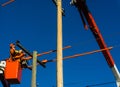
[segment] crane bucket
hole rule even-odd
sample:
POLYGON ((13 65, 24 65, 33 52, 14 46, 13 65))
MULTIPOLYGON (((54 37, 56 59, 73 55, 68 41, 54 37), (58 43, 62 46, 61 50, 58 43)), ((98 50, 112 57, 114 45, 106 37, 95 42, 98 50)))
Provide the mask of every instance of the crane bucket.
POLYGON ((6 60, 6 65, 5 70, 4 74, 5 72, 5 79, 11 84, 20 84, 21 79, 22 71, 21 65, 19 61, 14 61, 6 60))

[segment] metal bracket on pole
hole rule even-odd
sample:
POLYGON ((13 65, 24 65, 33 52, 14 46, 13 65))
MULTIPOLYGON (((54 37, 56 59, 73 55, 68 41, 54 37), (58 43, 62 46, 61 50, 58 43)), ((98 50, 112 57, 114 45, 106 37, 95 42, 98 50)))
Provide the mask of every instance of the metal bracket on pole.
MULTIPOLYGON (((57 7, 57 0, 52 0, 56 7, 57 7)), ((62 15, 65 16, 65 11, 63 7, 62 10, 62 15)))
MULTIPOLYGON (((33 55, 20 44, 20 41, 16 41, 16 46, 17 46, 30 56, 33 57, 33 55)), ((41 61, 37 59, 37 62, 42 66, 45 68, 46 67, 41 61)))
MULTIPOLYGON (((75 5, 77 2, 77 0, 71 0, 70 5, 75 5)), ((82 2, 86 2, 86 0, 81 0, 82 2)))
POLYGON ((75 0, 71 0, 70 5, 74 5, 77 1, 75 0))

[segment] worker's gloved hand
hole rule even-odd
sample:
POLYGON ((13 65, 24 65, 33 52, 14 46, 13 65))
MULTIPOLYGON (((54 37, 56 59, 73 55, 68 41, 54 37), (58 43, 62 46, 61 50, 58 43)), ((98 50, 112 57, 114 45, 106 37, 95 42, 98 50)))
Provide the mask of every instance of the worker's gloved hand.
POLYGON ((17 52, 21 53, 24 51, 20 50, 17 52))

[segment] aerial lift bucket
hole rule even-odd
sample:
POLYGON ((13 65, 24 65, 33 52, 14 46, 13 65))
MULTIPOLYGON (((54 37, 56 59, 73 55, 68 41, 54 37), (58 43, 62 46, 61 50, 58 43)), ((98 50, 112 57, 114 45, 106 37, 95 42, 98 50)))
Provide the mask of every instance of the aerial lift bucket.
POLYGON ((19 61, 14 61, 6 60, 5 74, 4 72, 5 76, 5 79, 11 84, 20 84, 22 71, 21 65, 19 61))

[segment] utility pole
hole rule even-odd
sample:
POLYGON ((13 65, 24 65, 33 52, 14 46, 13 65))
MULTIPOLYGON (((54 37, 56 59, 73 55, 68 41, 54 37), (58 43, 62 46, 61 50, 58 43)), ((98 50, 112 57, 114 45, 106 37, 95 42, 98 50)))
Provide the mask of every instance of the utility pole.
POLYGON ((57 4, 56 2, 57 6, 57 87, 63 87, 63 69, 62 66, 63 68, 62 57, 63 57, 62 52, 62 0, 57 0, 57 4))
POLYGON ((36 87, 36 71, 37 59, 37 51, 33 51, 33 58, 32 71, 32 81, 31 79, 32 83, 31 81, 31 87, 36 87))

